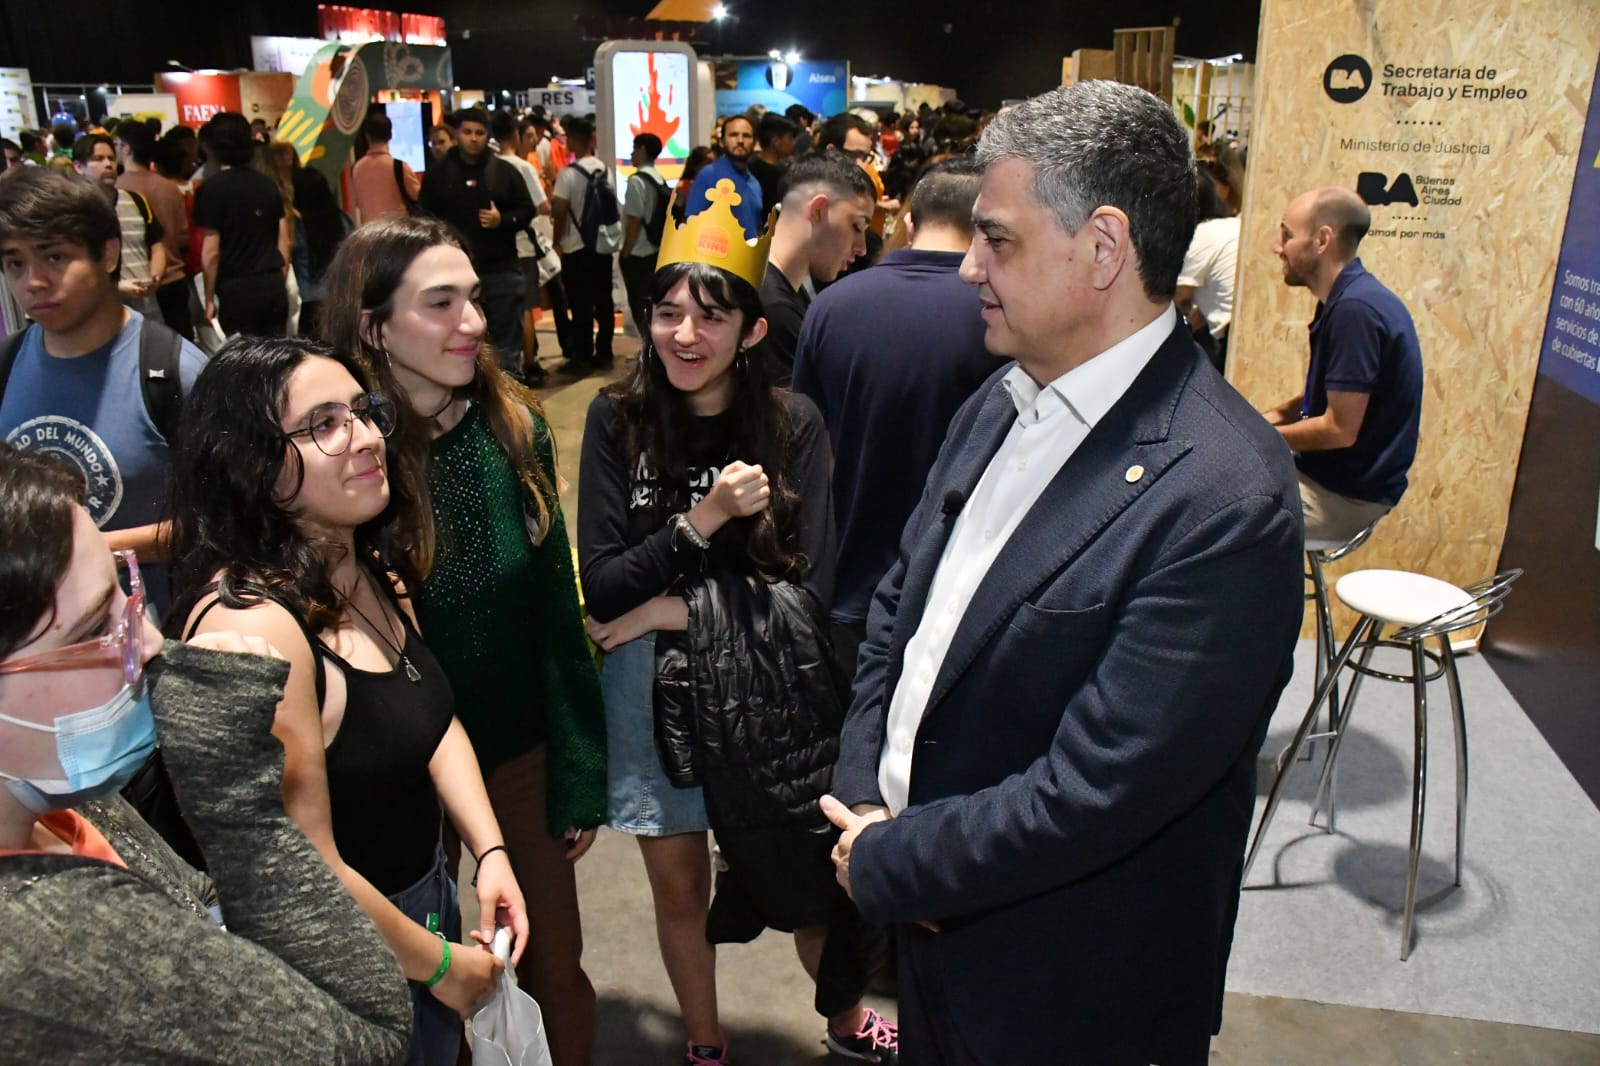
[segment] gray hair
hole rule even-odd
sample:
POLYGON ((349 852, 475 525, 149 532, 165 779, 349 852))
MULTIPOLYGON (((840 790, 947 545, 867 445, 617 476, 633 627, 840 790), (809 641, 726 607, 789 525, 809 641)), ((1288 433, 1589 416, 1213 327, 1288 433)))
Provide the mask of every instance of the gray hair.
POLYGON ((1175 291, 1177 278, 1197 221, 1196 166, 1185 133, 1169 105, 1144 90, 1111 81, 1088 81, 1052 90, 1000 113, 987 128, 977 148, 978 160, 985 165, 1010 157, 1022 160, 1034 168, 1033 196, 1051 212, 1062 231, 1075 235, 1096 208, 1111 205, 1127 215, 1143 287, 1152 298, 1170 297, 1175 291))

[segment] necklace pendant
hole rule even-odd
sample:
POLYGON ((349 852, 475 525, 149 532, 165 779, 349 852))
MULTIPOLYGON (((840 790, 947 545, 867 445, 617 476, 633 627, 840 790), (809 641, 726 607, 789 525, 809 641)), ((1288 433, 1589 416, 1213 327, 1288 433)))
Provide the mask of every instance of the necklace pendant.
POLYGON ((412 663, 407 656, 402 655, 401 659, 408 681, 414 684, 420 683, 421 679, 420 673, 412 663))

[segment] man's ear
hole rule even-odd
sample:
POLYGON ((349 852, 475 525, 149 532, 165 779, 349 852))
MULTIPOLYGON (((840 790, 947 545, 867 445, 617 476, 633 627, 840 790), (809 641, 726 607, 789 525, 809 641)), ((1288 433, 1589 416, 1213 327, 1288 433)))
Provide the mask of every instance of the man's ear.
POLYGON ((1090 229, 1093 259, 1091 281, 1096 289, 1109 289, 1132 260, 1131 228, 1126 214, 1116 207, 1102 206, 1095 210, 1086 224, 1090 229))
POLYGON ((120 236, 107 239, 99 257, 99 263, 104 273, 115 276, 119 272, 121 260, 121 241, 120 236))
POLYGON ((830 200, 826 194, 818 193, 807 202, 805 214, 805 218, 814 226, 819 226, 825 221, 830 204, 830 200))
POLYGON ((903 218, 901 224, 905 228, 906 236, 905 246, 908 247, 914 242, 916 233, 916 226, 911 216, 908 212, 903 218))

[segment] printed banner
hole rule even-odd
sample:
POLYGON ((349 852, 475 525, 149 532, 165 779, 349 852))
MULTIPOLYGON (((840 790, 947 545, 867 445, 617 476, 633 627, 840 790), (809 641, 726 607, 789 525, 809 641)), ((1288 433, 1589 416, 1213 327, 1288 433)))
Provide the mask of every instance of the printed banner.
MULTIPOLYGON (((1584 131, 1540 356, 1539 372, 1555 380, 1595 404, 1600 406, 1600 69, 1597 70, 1584 131)), ((1600 527, 1596 530, 1596 546, 1600 549, 1600 527)))
POLYGON ((802 61, 792 64, 776 59, 751 59, 718 62, 715 67, 716 107, 718 114, 731 114, 745 111, 757 103, 780 114, 798 102, 817 115, 830 116, 846 110, 849 98, 850 70, 848 61, 802 61))

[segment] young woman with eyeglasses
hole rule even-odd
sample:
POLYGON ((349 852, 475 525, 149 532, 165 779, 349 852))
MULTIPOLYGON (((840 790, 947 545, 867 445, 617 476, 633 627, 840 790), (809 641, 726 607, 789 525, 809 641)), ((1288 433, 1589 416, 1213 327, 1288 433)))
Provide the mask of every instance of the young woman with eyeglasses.
POLYGON ((326 307, 328 340, 370 366, 380 389, 400 402, 399 421, 390 452, 425 468, 429 502, 419 529, 410 537, 411 561, 428 576, 413 592, 418 613, 457 696, 460 717, 480 760, 513 870, 529 892, 531 939, 518 970, 519 982, 541 1004, 555 1066, 586 1066, 591 1056, 596 998, 581 964, 582 934, 574 865, 587 850, 605 813, 605 735, 598 675, 582 628, 572 556, 559 502, 553 438, 535 395, 501 371, 488 345, 474 267, 455 232, 435 219, 394 218, 367 224, 348 237, 333 261, 326 307))
POLYGON ((269 731, 288 668, 264 639, 223 632, 165 645, 145 617, 138 564, 132 552, 112 552, 85 508, 85 488, 79 476, 50 456, 21 453, 0 442, 0 944, 0 1023, 6 1058, 32 1062, 390 1062, 403 1051, 411 1024, 411 1005, 390 951, 284 811, 279 786, 282 753, 269 731), (209 880, 186 865, 117 793, 155 747, 158 732, 172 777, 209 865, 209 880))
POLYGON ((405 591, 418 579, 393 531, 406 528, 415 497, 409 464, 390 462, 384 438, 394 427, 394 401, 378 394, 356 360, 313 341, 241 339, 224 346, 199 375, 188 400, 173 465, 172 538, 180 600, 174 616, 189 634, 229 629, 268 640, 286 655, 291 671, 272 731, 284 743, 284 805, 390 945, 413 989, 416 1022, 408 1063, 454 1064, 461 1037, 460 1021, 489 990, 500 965, 489 952, 458 943, 461 917, 440 841, 445 817, 479 860, 476 891, 484 920, 471 937, 486 945, 497 922, 515 930, 517 958, 528 935, 523 901, 469 741, 454 715, 450 684, 419 636, 405 591))

